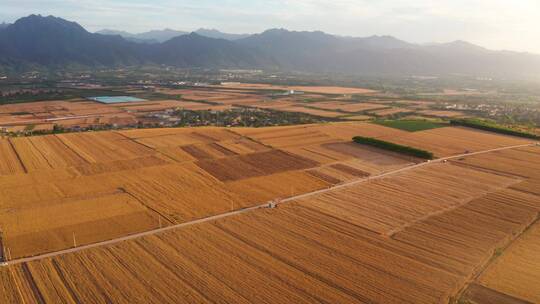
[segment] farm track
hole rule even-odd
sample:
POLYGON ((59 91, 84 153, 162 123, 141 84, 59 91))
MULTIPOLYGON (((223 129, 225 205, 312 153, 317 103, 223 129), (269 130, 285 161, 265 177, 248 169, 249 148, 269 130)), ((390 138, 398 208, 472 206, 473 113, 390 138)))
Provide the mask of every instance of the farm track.
MULTIPOLYGON (((203 218, 175 225, 134 234, 116 238, 109 240, 81 246, 33 256, 24 258, 20 258, 3 262, 0 266, 4 266, 15 265, 30 262, 76 252, 82 251, 87 249, 111 245, 121 242, 185 227, 207 222, 214 221, 219 219, 242 214, 255 210, 268 207, 272 200, 256 206, 255 206, 224 213, 217 215, 203 218)), ((358 179, 331 187, 294 196, 279 201, 276 203, 281 204, 297 200, 356 185, 367 182, 371 180, 378 179, 397 174, 418 168, 455 159, 494 152, 519 148, 526 147, 531 147, 537 145, 536 143, 525 144, 498 148, 440 158, 429 162, 423 162, 370 177, 358 179)))

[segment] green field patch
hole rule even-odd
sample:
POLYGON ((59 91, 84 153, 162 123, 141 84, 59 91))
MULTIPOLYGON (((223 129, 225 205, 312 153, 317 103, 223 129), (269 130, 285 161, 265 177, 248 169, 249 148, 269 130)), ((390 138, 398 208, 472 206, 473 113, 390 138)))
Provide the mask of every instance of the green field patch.
POLYGON ((445 124, 427 120, 376 120, 372 122, 384 126, 411 132, 415 132, 443 127, 448 126, 445 124))

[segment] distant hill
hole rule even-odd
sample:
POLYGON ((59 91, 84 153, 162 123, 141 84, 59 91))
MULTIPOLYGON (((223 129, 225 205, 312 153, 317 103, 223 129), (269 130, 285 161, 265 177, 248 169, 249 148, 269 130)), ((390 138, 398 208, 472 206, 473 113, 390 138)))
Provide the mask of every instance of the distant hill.
POLYGON ((33 15, 20 19, 0 32, 0 57, 7 58, 13 61, 19 61, 48 66, 58 66, 72 64, 95 66, 96 65, 125 65, 139 62, 138 49, 135 43, 129 42, 118 36, 109 36, 89 33, 77 23, 67 21, 63 19, 50 16, 46 17, 33 15))
POLYGON ((0 32, 0 64, 13 66, 38 65, 53 67, 61 67, 69 65, 95 66, 118 66, 157 63, 182 67, 218 67, 222 68, 257 67, 261 68, 271 66, 272 62, 266 55, 226 40, 209 38, 194 33, 176 37, 163 43, 153 44, 144 44, 132 42, 118 35, 107 35, 88 32, 78 24, 51 16, 45 17, 36 15, 19 19, 11 26, 0 32))
POLYGON ((270 57, 263 53, 252 49, 243 47, 233 42, 223 39, 215 39, 202 36, 196 33, 190 33, 192 34, 176 37, 157 46, 157 50, 154 55, 156 62, 163 64, 171 64, 182 67, 227 67, 250 68, 275 67, 276 63, 270 57))
POLYGON ((194 32, 200 35, 211 38, 222 39, 228 40, 232 41, 249 37, 252 34, 235 34, 225 33, 215 29, 207 29, 201 28, 194 32))
POLYGON ((429 74, 434 75, 463 74, 479 76, 483 75, 509 77, 535 76, 540 70, 540 55, 505 51, 493 51, 462 41, 425 46, 405 42, 389 36, 374 36, 366 38, 357 38, 333 36, 322 32, 298 32, 281 29, 273 29, 236 41, 242 45, 257 49, 264 50, 273 57, 283 66, 290 69, 314 72, 332 72, 371 75, 422 75, 429 74))
POLYGON ((91 66, 112 66, 141 65, 149 63, 183 67, 228 68, 251 68, 355 74, 360 75, 444 75, 455 74, 479 76, 522 77, 537 76, 540 71, 540 55, 505 51, 493 51, 462 41, 439 44, 421 45, 406 42, 390 36, 374 36, 362 38, 333 36, 319 31, 309 32, 299 32, 282 29, 272 29, 256 35, 232 35, 213 30, 200 30, 196 33, 187 34, 183 32, 171 30, 153 31, 134 36, 125 32, 103 31, 91 34, 78 24, 60 18, 32 15, 21 19, 0 31, 0 70, 11 69, 23 69, 27 66, 63 67, 68 65, 91 66), (200 34, 215 36, 210 38, 200 34))
MULTIPOLYGON (((142 33, 137 34, 133 34, 128 32, 111 30, 105 29, 95 33, 106 35, 117 35, 121 36, 126 39, 134 42, 145 43, 162 43, 176 37, 184 35, 189 34, 189 32, 173 30, 171 29, 158 30, 154 30, 142 33)), ((232 34, 224 33, 214 29, 205 29, 201 28, 194 32, 200 35, 205 37, 212 38, 230 40, 236 40, 245 38, 251 35, 247 34, 232 34)))
POLYGON ((147 39, 137 38, 137 35, 132 34, 124 31, 106 30, 102 30, 95 33, 98 34, 112 36, 119 36, 129 41, 135 42, 138 43, 146 43, 148 44, 159 43, 159 41, 152 39, 147 39))
POLYGON ((169 29, 159 30, 155 30, 147 32, 137 34, 133 34, 128 32, 122 31, 109 30, 105 29, 95 33, 106 35, 118 35, 130 41, 141 43, 148 43, 152 44, 161 43, 176 37, 188 34, 188 32, 178 31, 169 29))
POLYGON ((7 28, 10 24, 3 22, 4 23, 0 23, 0 30, 7 28))

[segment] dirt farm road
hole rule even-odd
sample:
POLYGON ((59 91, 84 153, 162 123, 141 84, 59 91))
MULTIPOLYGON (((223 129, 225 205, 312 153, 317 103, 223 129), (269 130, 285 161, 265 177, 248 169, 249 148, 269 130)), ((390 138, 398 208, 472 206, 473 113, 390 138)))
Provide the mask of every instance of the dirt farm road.
MULTIPOLYGON (((189 226, 212 221, 249 212, 257 209, 268 208, 273 201, 269 201, 262 204, 255 206, 224 213, 179 224, 147 231, 113 239, 62 250, 33 256, 6 261, 0 264, 1 267, 29 262, 71 253, 97 247, 105 246, 146 236, 160 233, 189 226)), ((377 175, 355 180, 324 189, 293 196, 279 201, 277 205, 301 199, 346 187, 357 185, 371 180, 378 179, 411 170, 421 167, 454 159, 500 151, 525 147, 538 146, 540 143, 533 143, 504 147, 481 151, 461 154, 437 159, 416 164, 384 173, 377 175)))

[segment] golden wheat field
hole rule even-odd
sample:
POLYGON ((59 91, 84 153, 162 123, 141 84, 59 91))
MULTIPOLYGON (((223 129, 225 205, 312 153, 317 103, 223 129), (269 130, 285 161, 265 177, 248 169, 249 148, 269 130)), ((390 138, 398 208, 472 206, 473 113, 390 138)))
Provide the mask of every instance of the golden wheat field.
POLYGON ((535 281, 540 269, 535 259, 540 203, 540 147, 527 146, 460 157, 433 163, 352 143, 352 136, 371 136, 434 151, 440 157, 526 144, 525 140, 462 128, 448 127, 411 133, 374 124, 354 122, 329 124, 260 128, 194 128, 148 129, 66 134, 0 139, 0 226, 1 258, 12 265, 0 265, 0 302, 5 303, 410 303, 452 303, 460 298, 488 302, 496 299, 537 302, 535 281), (88 248, 80 247, 108 240, 119 241, 88 248), (282 202, 275 208, 265 208, 269 201, 282 202), (154 232, 125 240, 126 236, 150 231, 154 232), (154 230, 181 224, 163 233, 154 230), (35 256, 31 261, 18 259, 35 256), (219 216, 203 222, 197 220, 219 216))
POLYGON ((286 197, 326 188, 336 184, 322 177, 321 173, 332 175, 341 181, 347 181, 411 164, 408 160, 377 153, 361 147, 352 146, 339 152, 320 145, 319 137, 325 138, 322 142, 339 144, 341 140, 319 132, 314 137, 305 139, 302 147, 317 154, 327 153, 329 158, 325 161, 313 157, 309 152, 280 149, 290 141, 296 141, 304 134, 293 128, 286 128, 274 134, 276 142, 270 143, 245 134, 264 130, 209 128, 195 129, 145 129, 110 132, 77 133, 1 139, 0 172, 0 217, 2 221, 2 243, 14 258, 29 256, 105 240, 169 225, 181 223, 263 203, 269 200, 286 197))

